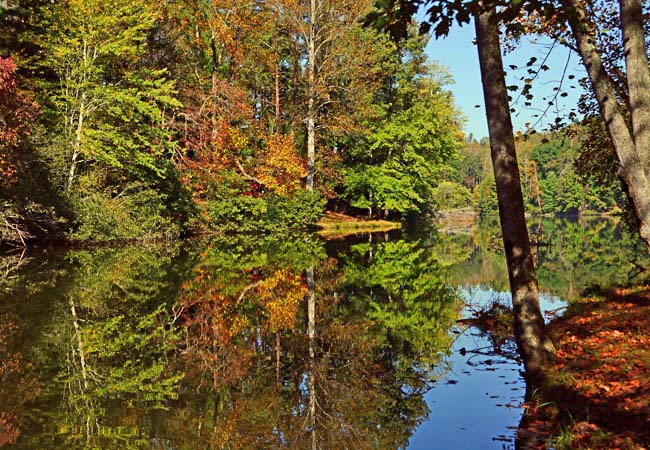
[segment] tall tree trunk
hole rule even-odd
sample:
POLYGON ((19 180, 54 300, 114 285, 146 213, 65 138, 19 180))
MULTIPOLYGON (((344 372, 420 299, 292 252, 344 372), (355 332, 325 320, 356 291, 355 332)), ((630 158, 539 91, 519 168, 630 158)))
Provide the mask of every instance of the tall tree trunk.
POLYGON ((308 99, 307 122, 307 172, 306 189, 312 191, 314 188, 315 162, 316 120, 316 101, 315 97, 316 93, 316 34, 317 0, 310 0, 310 18, 308 42, 308 99))
POLYGON ((645 38, 641 0, 620 0, 621 25, 624 44, 628 89, 632 122, 633 137, 637 153, 644 167, 648 170, 650 161, 650 75, 645 38))
POLYGON ((499 39, 499 30, 496 18, 496 11, 494 7, 477 15, 475 22, 476 26, 476 35, 490 138, 491 154, 496 185, 501 226, 509 276, 514 314, 514 330, 519 352, 524 362, 526 380, 529 389, 543 379, 545 366, 554 357, 554 347, 546 332, 542 314, 540 310, 538 288, 525 219, 522 193, 502 60, 499 39))
POLYGON ((639 232, 644 241, 650 245, 650 181, 646 168, 648 159, 650 116, 648 109, 650 91, 645 44, 638 42, 638 28, 641 17, 629 17, 640 6, 637 0, 621 0, 622 26, 625 43, 628 84, 634 132, 634 138, 628 128, 619 106, 613 84, 605 69, 600 55, 593 39, 593 27, 588 19, 582 3, 578 0, 565 0, 564 3, 569 11, 568 19, 580 55, 587 72, 605 124, 619 161, 618 175, 625 184, 634 206, 639 223, 639 232), (645 68, 639 67, 645 63, 645 68))
POLYGON ((643 181, 643 185, 627 190, 637 194, 633 199, 637 210, 640 223, 640 234, 650 247, 650 68, 647 57, 641 0, 620 0, 621 27, 624 43, 626 66, 626 74, 632 125, 632 136, 639 164, 630 178, 643 181))

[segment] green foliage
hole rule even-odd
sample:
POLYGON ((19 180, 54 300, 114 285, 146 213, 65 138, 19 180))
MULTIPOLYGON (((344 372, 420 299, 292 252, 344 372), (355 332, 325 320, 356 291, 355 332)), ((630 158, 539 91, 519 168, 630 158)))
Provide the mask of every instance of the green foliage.
POLYGON ((290 196, 283 196, 275 194, 263 194, 257 197, 250 192, 242 191, 248 183, 236 174, 232 173, 221 186, 214 186, 213 197, 208 203, 207 208, 209 220, 209 226, 213 229, 221 231, 254 232, 274 232, 292 230, 305 230, 313 227, 323 214, 326 201, 319 193, 302 190, 297 191, 290 196))
POLYGON ((432 191, 440 175, 456 157, 461 137, 459 119, 450 94, 443 86, 450 81, 443 68, 427 64, 424 49, 427 40, 414 33, 394 55, 389 54, 384 62, 393 74, 385 79, 385 85, 377 92, 375 104, 386 113, 369 125, 370 132, 353 144, 345 157, 344 181, 341 195, 354 207, 368 210, 398 213, 403 216, 414 212, 422 215, 429 211, 432 201, 432 191))
POLYGON ((241 232, 266 231, 269 224, 266 221, 268 214, 267 204, 264 198, 247 195, 236 195, 225 196, 221 199, 211 200, 207 206, 210 227, 222 231, 237 231, 241 232))
MULTIPOLYGON (((619 188, 616 184, 599 182, 599 173, 590 173, 583 168, 585 163, 576 159, 582 150, 579 146, 565 135, 551 135, 551 139, 536 137, 519 141, 517 145, 522 191, 528 213, 563 214, 572 215, 593 212, 618 212, 624 200, 619 188)), ((498 206, 488 146, 469 141, 460 152, 460 158, 452 163, 451 170, 444 173, 444 181, 463 184, 472 190, 472 205, 483 214, 497 214, 498 206)))
POLYGON ((113 168, 145 179, 152 176, 164 176, 166 171, 164 165, 173 147, 171 132, 164 126, 166 111, 181 107, 174 89, 174 82, 167 80, 166 70, 156 70, 140 65, 141 58, 146 54, 145 41, 148 33, 154 26, 156 17, 154 9, 148 3, 135 0, 121 0, 116 3, 81 0, 69 0, 51 5, 46 11, 45 20, 49 33, 44 43, 49 58, 44 61, 44 67, 57 75, 56 83, 47 86, 52 114, 67 140, 67 147, 59 150, 69 156, 69 165, 74 164, 77 158, 83 160, 87 169, 92 168, 91 163, 113 168))
MULTIPOLYGON (((372 166, 358 165, 345 172, 345 182, 346 186, 345 197, 351 199, 351 205, 357 208, 375 208, 402 213, 414 210, 418 211, 424 206, 424 199, 418 192, 418 187, 422 188, 429 185, 404 169, 406 167, 391 159, 380 166, 372 166)), ((424 167, 425 174, 428 168, 424 167)))
POLYGON ((177 238, 181 231, 179 224, 169 216, 166 196, 150 188, 144 187, 137 183, 126 186, 120 194, 114 195, 109 192, 100 192, 96 191, 74 199, 73 207, 76 214, 77 229, 71 234, 72 239, 87 240, 105 240, 147 238, 177 238))
MULTIPOLYGON (((0 18, 0 28, 10 33, 0 39, 27 59, 18 59, 18 72, 27 74, 33 98, 41 102, 41 115, 24 135, 32 135, 36 157, 20 155, 25 167, 40 167, 32 174, 46 181, 44 190, 51 193, 57 216, 67 217, 68 235, 83 241, 177 236, 189 228, 241 232, 269 232, 311 228, 322 214, 326 200, 299 190, 305 176, 304 104, 310 95, 317 100, 317 187, 329 200, 341 194, 342 201, 359 208, 401 216, 423 214, 432 208, 432 190, 455 157, 460 138, 460 119, 444 86, 451 80, 443 68, 428 63, 425 49, 428 39, 411 27, 408 39, 398 47, 382 34, 366 28, 346 14, 361 14, 365 4, 331 2, 331 12, 346 11, 345 33, 336 15, 320 18, 329 45, 322 48, 329 57, 318 61, 317 82, 307 93, 304 66, 308 49, 297 27, 305 6, 297 3, 277 9, 270 4, 171 2, 153 3, 142 0, 64 0, 56 2, 23 1, 0 18), (191 192, 181 189, 181 179, 191 192)), ((30 201, 42 196, 25 183, 22 191, 30 201)))
MULTIPOLYGON (((478 154, 465 152, 461 150, 461 153, 458 164, 458 171, 460 178, 457 182, 465 184, 469 188, 481 183, 484 177, 485 167, 484 169, 483 162, 485 158, 478 154)), ((485 153, 489 155, 489 149, 484 149, 485 153)))
POLYGON ((435 200, 436 206, 439 209, 447 209, 460 208, 470 206, 471 202, 471 193, 469 189, 464 186, 454 182, 448 181, 442 181, 433 189, 432 194, 435 200))
POLYGON ((561 138, 556 138, 545 143, 543 142, 533 148, 530 153, 530 158, 534 160, 537 164, 540 178, 545 178, 551 172, 559 173, 572 164, 575 152, 570 143, 561 138))
POLYGON ((322 216, 325 209, 326 199, 316 192, 312 192, 305 190, 298 190, 291 197, 275 196, 269 196, 265 199, 267 203, 268 220, 276 226, 280 228, 285 227, 289 229, 300 229, 305 230, 313 227, 322 216))
POLYGON ((146 39, 156 24, 158 12, 154 6, 138 0, 121 0, 117 2, 67 0, 42 5, 37 16, 39 21, 31 36, 42 49, 39 57, 32 60, 32 70, 46 76, 32 80, 43 106, 40 126, 34 128, 37 146, 36 166, 49 185, 45 189, 52 196, 64 199, 56 204, 59 213, 70 218, 71 238, 101 240, 162 237, 177 237, 194 208, 178 181, 178 174, 171 161, 178 148, 168 122, 175 109, 180 107, 175 86, 167 71, 144 63, 147 54, 146 39))
POLYGON ((224 235, 211 237, 207 244, 212 246, 204 263, 212 271, 226 276, 233 275, 239 281, 233 282, 233 278, 224 284, 228 289, 247 284, 250 281, 247 276, 241 276, 249 271, 277 267, 290 268, 295 271, 302 271, 312 267, 321 265, 327 257, 323 243, 318 237, 307 237, 302 234, 281 234, 253 235, 241 234, 237 235, 224 235))
POLYGON ((96 126, 90 123, 85 130, 81 148, 86 158, 130 174, 134 177, 144 180, 168 175, 167 163, 175 147, 171 131, 158 125, 166 122, 165 111, 182 106, 175 98, 174 82, 166 79, 166 70, 153 71, 144 69, 136 73, 125 72, 122 76, 120 86, 103 87, 100 102, 106 103, 106 107, 95 114, 96 126))
POLYGON ((498 214, 498 201, 496 191, 496 186, 493 173, 489 173, 491 174, 484 178, 483 179, 480 184, 475 187, 472 194, 475 206, 482 215, 498 214))
POLYGON ((558 137, 546 143, 542 143, 536 146, 531 150, 530 157, 537 164, 542 205, 538 205, 544 213, 568 213, 573 214, 587 210, 600 212, 609 211, 616 208, 620 194, 611 186, 605 186, 597 182, 595 178, 590 175, 581 177, 576 173, 575 160, 580 150, 574 147, 568 140, 558 137))

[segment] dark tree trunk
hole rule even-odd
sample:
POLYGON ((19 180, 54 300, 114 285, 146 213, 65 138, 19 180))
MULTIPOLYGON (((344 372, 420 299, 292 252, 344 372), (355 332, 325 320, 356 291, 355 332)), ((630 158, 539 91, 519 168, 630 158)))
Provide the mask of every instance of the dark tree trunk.
POLYGON ((529 388, 534 386, 543 379, 545 366, 554 356, 554 347, 546 332, 542 314, 540 310, 538 288, 525 219, 523 198, 521 187, 500 46, 499 33, 495 8, 491 8, 475 17, 476 35, 490 138, 491 154, 496 185, 501 226, 509 276, 514 314, 514 331, 519 352, 524 362, 526 382, 529 388))

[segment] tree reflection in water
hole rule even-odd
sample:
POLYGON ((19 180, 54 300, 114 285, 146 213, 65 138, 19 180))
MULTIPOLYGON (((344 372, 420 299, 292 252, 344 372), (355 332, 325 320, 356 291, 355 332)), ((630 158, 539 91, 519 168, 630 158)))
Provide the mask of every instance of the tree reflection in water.
MULTIPOLYGON (((227 237, 172 245, 74 251, 2 259, 6 275, 0 282, 0 444, 22 449, 63 448, 230 448, 404 448, 419 425, 431 414, 425 398, 435 380, 446 377, 447 353, 454 335, 449 332, 463 306, 454 293, 457 285, 507 291, 507 276, 493 228, 483 227, 464 235, 427 234, 420 237, 388 238, 382 234, 329 244, 310 236, 227 237)), ((541 291, 568 297, 597 282, 618 281, 633 265, 636 243, 609 222, 598 220, 587 222, 543 221, 533 229, 534 240, 548 244, 537 248, 541 291)))
MULTIPOLYGON (((185 432, 201 429, 201 439, 212 448, 404 448, 412 431, 426 417, 427 407, 422 396, 430 386, 434 372, 431 367, 450 340, 446 330, 455 316, 455 298, 439 279, 430 275, 431 260, 414 250, 417 244, 401 244, 397 252, 390 242, 375 245, 372 259, 366 246, 354 246, 346 257, 328 258, 322 253, 305 251, 300 254, 316 255, 282 268, 272 254, 267 254, 264 265, 241 267, 238 280, 229 277, 230 295, 222 303, 229 305, 228 311, 207 315, 213 321, 227 321, 215 327, 199 319, 201 304, 186 311, 188 340, 195 343, 205 339, 194 336, 221 330, 209 345, 193 347, 190 366, 208 359, 198 355, 208 349, 219 354, 220 361, 230 357, 210 383, 192 387, 197 394, 194 402, 207 401, 213 406, 202 408, 204 414, 194 415, 185 432), (283 282, 274 283, 273 304, 286 305, 288 310, 281 314, 273 313, 266 291, 260 292, 259 287, 268 280, 277 278, 282 273, 283 282), (427 333, 434 327, 420 328, 424 323, 436 323, 437 334, 427 333), (399 280, 380 276, 399 271, 399 280), (361 271, 376 275, 358 278, 361 271), (397 323, 386 323, 392 313, 397 323), (416 302, 422 303, 419 308, 408 308, 416 302), (289 319, 277 323, 275 316, 289 319), (300 293, 303 301, 294 301, 300 293)), ((217 285, 226 272, 215 271, 213 262, 211 272, 217 285)), ((206 299, 204 284, 203 291, 191 298, 206 299)), ((209 264, 209 257, 198 273, 204 273, 209 264)))

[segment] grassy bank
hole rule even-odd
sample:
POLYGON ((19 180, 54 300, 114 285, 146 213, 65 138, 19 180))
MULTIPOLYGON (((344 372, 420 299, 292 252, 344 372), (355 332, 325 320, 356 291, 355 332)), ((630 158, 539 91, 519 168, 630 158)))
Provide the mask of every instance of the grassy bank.
POLYGON ((317 225, 320 229, 319 234, 327 239, 341 237, 351 234, 372 231, 386 231, 401 228, 400 222, 393 222, 382 220, 366 220, 328 211, 318 222, 317 225))
POLYGON ((615 289, 601 295, 584 298, 571 306, 566 315, 553 321, 549 328, 557 348, 557 360, 549 375, 548 381, 535 395, 535 401, 528 405, 523 432, 539 442, 530 448, 581 449, 650 449, 650 286, 640 286, 635 288, 615 289))

